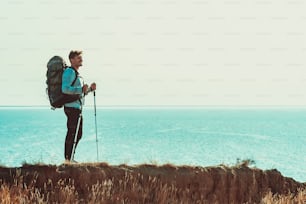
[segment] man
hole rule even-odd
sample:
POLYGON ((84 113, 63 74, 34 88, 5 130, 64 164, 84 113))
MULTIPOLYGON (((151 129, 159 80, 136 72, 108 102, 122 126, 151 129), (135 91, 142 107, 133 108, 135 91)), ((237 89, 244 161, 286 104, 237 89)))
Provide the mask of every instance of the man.
MULTIPOLYGON (((80 96, 85 95, 91 91, 96 90, 96 84, 92 83, 90 87, 84 83, 83 79, 79 75, 78 71, 82 64, 82 51, 72 50, 69 54, 69 60, 72 65, 63 72, 62 81, 62 92, 66 94, 80 94, 80 96)), ((84 96, 82 98, 64 105, 64 111, 67 118, 67 132, 65 142, 65 149, 64 154, 65 158, 65 162, 70 163, 71 159, 75 136, 79 117, 81 112, 81 108, 84 103, 84 96)), ((80 123, 75 146, 75 150, 78 143, 82 136, 83 117, 80 118, 80 123)))

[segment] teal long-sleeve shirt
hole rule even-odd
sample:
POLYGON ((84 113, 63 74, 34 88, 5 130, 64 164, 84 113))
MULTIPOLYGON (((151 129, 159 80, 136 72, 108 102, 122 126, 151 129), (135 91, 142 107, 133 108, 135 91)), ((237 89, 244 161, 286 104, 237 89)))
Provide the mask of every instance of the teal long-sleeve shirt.
MULTIPOLYGON (((82 87, 84 83, 82 77, 81 77, 78 75, 76 80, 74 84, 71 83, 74 81, 74 80, 77 73, 75 72, 73 68, 66 68, 63 73, 62 78, 62 92, 66 94, 78 94, 82 95, 82 87)), ((71 107, 79 109, 81 109, 81 105, 83 104, 84 106, 84 98, 83 96, 80 100, 72 101, 74 102, 67 103, 63 106, 67 107, 71 107)))

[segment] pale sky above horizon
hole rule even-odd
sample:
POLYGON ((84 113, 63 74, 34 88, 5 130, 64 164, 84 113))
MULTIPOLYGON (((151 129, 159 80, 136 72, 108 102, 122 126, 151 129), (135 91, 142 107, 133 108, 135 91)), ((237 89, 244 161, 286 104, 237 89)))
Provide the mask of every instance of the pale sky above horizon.
MULTIPOLYGON (((301 0, 256 1, 236 0, 211 1, 207 0, 176 1, 166 0, 123 0, 119 1, 101 0, 90 1, 70 0, 55 1, 43 0, 1 0, 0 5, 0 86, 1 96, 0 105, 50 105, 45 92, 46 62, 54 55, 63 56, 68 61, 68 52, 73 49, 83 50, 84 65, 80 69, 80 73, 89 85, 94 80, 97 84, 97 104, 101 106, 108 105, 222 105, 271 105, 302 106, 306 104, 306 2, 301 0)), ((85 104, 92 104, 93 100, 90 95, 85 104)))

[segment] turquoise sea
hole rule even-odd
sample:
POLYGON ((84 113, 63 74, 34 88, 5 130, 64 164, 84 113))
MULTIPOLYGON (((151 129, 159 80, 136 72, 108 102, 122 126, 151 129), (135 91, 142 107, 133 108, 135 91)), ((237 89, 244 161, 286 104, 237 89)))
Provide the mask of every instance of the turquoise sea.
MULTIPOLYGON (((99 161, 111 164, 129 164, 152 163, 162 164, 167 163, 208 166, 222 164, 234 165, 237 159, 251 159, 255 161, 255 166, 264 169, 276 168, 285 176, 291 177, 298 181, 306 182, 306 109, 291 108, 162 108, 98 108, 97 113, 99 156, 99 161)), ((53 111, 47 107, 33 108, 8 107, 0 109, 0 164, 7 166, 21 166, 22 162, 34 163, 39 162, 55 164, 60 164, 65 160, 63 155, 66 130, 66 117, 61 109, 53 111)), ((75 159, 79 162, 93 162, 97 161, 96 150, 96 141, 94 117, 94 110, 86 107, 83 111, 84 119, 84 125, 83 136, 76 151, 75 159)))

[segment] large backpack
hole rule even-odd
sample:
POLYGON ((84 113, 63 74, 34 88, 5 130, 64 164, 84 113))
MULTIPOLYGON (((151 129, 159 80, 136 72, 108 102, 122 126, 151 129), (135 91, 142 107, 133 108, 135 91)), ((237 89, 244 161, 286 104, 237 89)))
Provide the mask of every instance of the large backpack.
MULTIPOLYGON (((75 95, 65 94, 62 92, 62 76, 65 69, 69 68, 63 58, 59 56, 54 56, 48 61, 47 66, 47 71, 46 75, 47 79, 46 81, 47 87, 47 92, 51 106, 54 108, 60 108, 66 103, 72 102, 77 100, 80 99, 80 95, 78 94, 75 95)), ((71 85, 72 86, 75 82, 76 81, 78 76, 78 72, 74 69, 76 75, 74 80, 71 85)))

